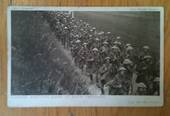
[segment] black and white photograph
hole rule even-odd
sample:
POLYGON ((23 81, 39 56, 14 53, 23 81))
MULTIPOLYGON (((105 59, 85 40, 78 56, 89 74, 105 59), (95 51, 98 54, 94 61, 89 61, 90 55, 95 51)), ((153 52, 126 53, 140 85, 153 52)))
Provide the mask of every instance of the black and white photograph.
POLYGON ((21 107, 28 106, 154 106, 161 106, 163 103, 163 61, 163 8, 159 7, 81 7, 9 7, 8 10, 8 105, 11 106, 21 107))

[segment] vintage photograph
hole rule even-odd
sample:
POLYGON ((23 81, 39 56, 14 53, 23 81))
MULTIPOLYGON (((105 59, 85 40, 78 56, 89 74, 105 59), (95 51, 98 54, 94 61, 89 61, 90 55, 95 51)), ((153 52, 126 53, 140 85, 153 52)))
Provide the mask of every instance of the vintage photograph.
POLYGON ((11 96, 29 96, 36 95, 40 96, 47 95, 56 95, 60 96, 67 95, 83 95, 118 96, 151 96, 160 97, 162 88, 161 82, 163 78, 163 39, 161 10, 158 8, 136 10, 128 8, 124 9, 104 9, 97 10, 86 8, 73 8, 72 10, 63 8, 57 9, 31 9, 22 10, 22 8, 16 9, 10 9, 10 21, 8 25, 10 28, 9 47, 10 66, 9 89, 8 87, 11 96))

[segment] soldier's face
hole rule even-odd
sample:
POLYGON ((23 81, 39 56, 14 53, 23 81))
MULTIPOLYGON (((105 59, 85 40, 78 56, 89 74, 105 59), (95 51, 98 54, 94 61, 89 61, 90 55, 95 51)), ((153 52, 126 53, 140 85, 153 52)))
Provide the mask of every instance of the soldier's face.
POLYGON ((149 52, 149 50, 148 49, 144 49, 144 52, 149 52))
POLYGON ((94 51, 94 54, 97 54, 97 51, 94 51))
POLYGON ((147 64, 148 63, 151 63, 151 59, 146 59, 147 64))
POLYGON ((109 63, 110 63, 110 59, 107 59, 106 62, 109 63))
POLYGON ((84 45, 84 48, 88 47, 86 46, 88 45, 84 45))
POLYGON ((120 70, 120 75, 125 75, 125 72, 127 71, 122 70, 121 72, 120 70))

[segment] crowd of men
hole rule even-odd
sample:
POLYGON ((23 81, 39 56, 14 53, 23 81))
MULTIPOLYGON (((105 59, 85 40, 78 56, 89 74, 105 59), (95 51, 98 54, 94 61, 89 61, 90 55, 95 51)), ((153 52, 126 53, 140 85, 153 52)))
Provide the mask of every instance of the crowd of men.
POLYGON ((132 44, 124 42, 121 36, 116 36, 109 32, 100 31, 98 30, 87 22, 84 21, 77 18, 73 17, 72 13, 64 12, 49 12, 42 15, 49 24, 52 30, 55 34, 58 40, 64 47, 66 49, 70 51, 75 64, 81 69, 83 74, 84 74, 90 78, 91 82, 96 83, 99 88, 101 89, 101 93, 105 95, 159 95, 159 80, 160 82, 159 73, 159 58, 157 59, 153 57, 150 47, 147 45, 145 45, 141 48, 136 49, 132 44))

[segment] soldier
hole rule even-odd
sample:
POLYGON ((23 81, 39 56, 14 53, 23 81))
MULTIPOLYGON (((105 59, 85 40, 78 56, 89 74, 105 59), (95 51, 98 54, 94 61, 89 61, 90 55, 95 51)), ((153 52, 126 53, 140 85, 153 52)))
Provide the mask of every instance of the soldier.
MULTIPOLYGON (((128 79, 126 74, 127 70, 126 68, 122 67, 120 67, 118 71, 118 73, 111 81, 107 82, 104 86, 104 90, 105 90, 109 90, 109 93, 109 94, 114 95, 127 95, 129 92, 130 84, 130 80, 128 79)), ((108 93, 107 91, 103 92, 106 93, 108 93)))
POLYGON ((70 30, 66 25, 64 28, 65 36, 66 40, 65 38, 65 45, 64 45, 68 50, 70 46, 70 30))
POLYGON ((133 50, 134 50, 132 46, 130 46, 130 45, 126 47, 126 56, 129 57, 133 55, 133 50))
MULTIPOLYGON (((136 73, 136 71, 134 70, 136 70, 133 62, 129 59, 124 59, 123 64, 123 65, 127 70, 126 76, 127 74, 127 79, 130 80, 131 84, 130 86, 130 90, 129 93, 132 93, 133 89, 133 85, 132 85, 134 73, 136 73)), ((136 80, 136 79, 135 78, 135 80, 136 80)))
POLYGON ((82 71, 86 72, 86 68, 85 68, 87 63, 85 62, 87 62, 87 58, 89 51, 87 47, 87 43, 83 43, 83 47, 79 50, 78 55, 80 56, 80 60, 79 63, 80 67, 82 70, 82 71), (84 70, 83 71, 83 69, 84 69, 84 70))
POLYGON ((123 48, 123 46, 120 40, 119 39, 115 41, 114 40, 113 45, 114 45, 118 47, 119 47, 120 50, 124 49, 123 48))
POLYGON ((142 83, 138 83, 137 86, 137 91, 136 95, 146 95, 147 93, 147 87, 144 83, 140 82, 142 83))
POLYGON ((89 53, 87 57, 87 71, 86 69, 87 73, 87 74, 90 78, 91 82, 93 81, 93 71, 94 65, 93 67, 94 63, 94 60, 92 51, 89 51, 89 53))
POLYGON ((93 34, 96 35, 97 33, 96 28, 94 27, 91 29, 93 30, 93 34))
POLYGON ((111 47, 112 51, 118 59, 120 56, 120 52, 121 52, 118 46, 114 45, 115 46, 111 47))
POLYGON ((113 45, 115 46, 111 47, 109 54, 109 55, 111 59, 111 63, 115 65, 113 66, 116 66, 118 68, 120 64, 120 50, 117 46, 113 45))
POLYGON ((146 55, 146 57, 145 55, 142 61, 142 63, 141 61, 137 67, 137 69, 139 73, 138 80, 137 78, 138 82, 143 82, 147 87, 147 94, 151 94, 152 92, 152 82, 154 78, 154 67, 153 63, 152 58, 150 55, 146 55))
POLYGON ((132 45, 129 43, 128 42, 125 46, 125 49, 130 46, 132 45))
POLYGON ((109 55, 109 48, 108 43, 109 42, 105 41, 104 40, 103 45, 100 49, 101 49, 100 53, 103 60, 102 59, 102 63, 104 63, 104 59, 107 58, 105 57, 109 55))
POLYGON ((61 39, 60 37, 61 41, 61 43, 65 48, 66 40, 66 36, 65 38, 66 34, 65 36, 66 32, 64 28, 66 27, 65 26, 64 24, 61 24, 61 37, 60 35, 61 39))
POLYGON ((110 61, 110 57, 106 57, 105 60, 105 62, 99 70, 100 76, 101 76, 100 80, 102 81, 105 80, 105 82, 112 80, 111 79, 112 71, 112 67, 113 67, 110 61))
POLYGON ((95 38, 93 41, 93 47, 98 48, 100 47, 100 42, 99 38, 95 38))
POLYGON ((150 47, 146 45, 144 45, 140 54, 139 57, 140 60, 143 60, 144 56, 149 55, 151 55, 150 51, 150 47))
POLYGON ((124 59, 123 64, 123 66, 127 69, 129 73, 132 73, 133 71, 133 62, 129 59, 124 59))
POLYGON ((78 65, 78 60, 79 62, 78 58, 79 60, 78 52, 80 49, 81 45, 81 41, 79 39, 75 41, 75 44, 72 48, 72 55, 74 59, 75 64, 78 65))
POLYGON ((125 50, 125 58, 127 58, 134 62, 135 64, 137 61, 137 56, 136 56, 134 48, 130 45, 128 45, 125 50))
POLYGON ((93 80, 94 78, 96 83, 97 82, 98 84, 99 79, 98 81, 98 76, 99 72, 98 72, 100 65, 99 66, 100 60, 99 50, 97 48, 93 48, 92 51, 93 51, 92 56, 94 60, 93 65, 92 63, 93 67, 92 65, 93 76, 93 80))

